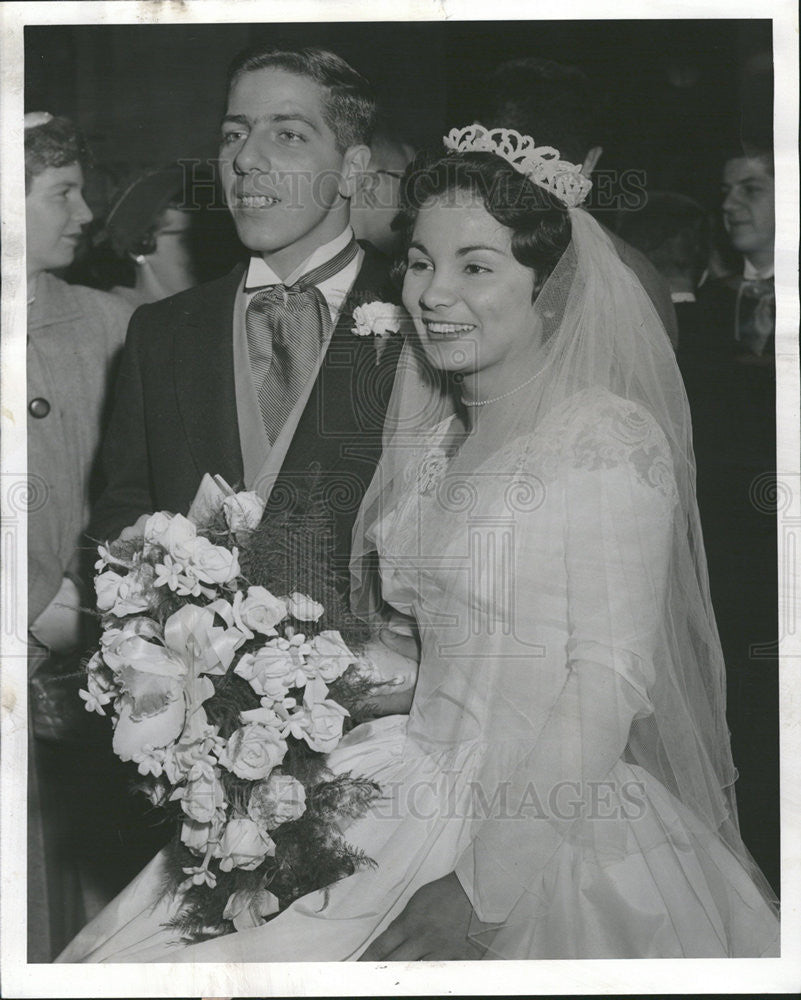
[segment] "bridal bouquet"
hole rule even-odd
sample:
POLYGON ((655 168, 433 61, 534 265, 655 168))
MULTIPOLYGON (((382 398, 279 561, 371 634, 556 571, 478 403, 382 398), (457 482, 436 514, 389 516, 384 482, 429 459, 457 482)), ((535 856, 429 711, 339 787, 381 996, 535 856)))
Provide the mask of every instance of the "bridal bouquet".
POLYGON ((264 552, 275 547, 259 526, 264 504, 255 493, 232 493, 200 525, 180 514, 154 513, 136 537, 99 546, 95 583, 102 627, 101 646, 88 663, 86 689, 80 692, 87 710, 112 715, 114 753, 138 767, 141 791, 177 820, 179 832, 170 848, 171 888, 179 890, 180 908, 172 924, 193 940, 259 925, 306 892, 323 888, 371 861, 343 840, 336 822, 360 815, 381 792, 374 783, 326 771, 324 756, 336 747, 356 705, 362 705, 371 685, 368 665, 333 628, 325 628, 326 608, 313 598, 297 591, 277 595, 254 576, 264 572, 264 552))

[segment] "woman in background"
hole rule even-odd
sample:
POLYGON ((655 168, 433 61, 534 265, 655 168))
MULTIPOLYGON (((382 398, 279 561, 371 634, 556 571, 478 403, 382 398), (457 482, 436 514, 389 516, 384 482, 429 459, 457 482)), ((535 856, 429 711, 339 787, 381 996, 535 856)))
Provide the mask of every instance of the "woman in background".
POLYGON ((115 889, 105 892, 98 847, 98 824, 91 821, 97 752, 85 746, 88 724, 74 711, 77 694, 76 671, 90 637, 86 628, 91 619, 80 611, 92 603, 82 587, 84 547, 105 408, 115 365, 124 341, 132 306, 107 293, 63 281, 55 274, 70 266, 92 214, 83 197, 84 171, 89 155, 83 135, 69 119, 33 111, 25 116, 27 331, 27 465, 30 495, 28 510, 28 659, 31 725, 28 816, 28 925, 29 961, 49 961, 84 922, 102 907, 115 889), (73 807, 77 798, 85 803, 79 815, 73 807), (95 840, 84 836, 83 822, 95 840))
POLYGON ((166 167, 145 171, 128 183, 114 201, 106 219, 105 235, 119 263, 119 280, 110 291, 135 307, 157 301, 192 287, 199 282, 191 239, 194 219, 192 213, 181 205, 192 203, 185 200, 183 168, 177 163, 166 167))

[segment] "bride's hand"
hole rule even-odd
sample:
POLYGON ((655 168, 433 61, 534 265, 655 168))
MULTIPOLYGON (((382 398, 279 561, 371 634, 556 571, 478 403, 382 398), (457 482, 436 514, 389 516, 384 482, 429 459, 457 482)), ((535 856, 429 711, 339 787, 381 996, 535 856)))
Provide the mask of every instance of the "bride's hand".
POLYGON ((422 887, 412 896, 404 910, 379 937, 375 939, 361 956, 360 961, 475 960, 482 958, 483 949, 469 940, 467 936, 473 914, 472 906, 455 873, 451 873, 422 887))
POLYGON ((420 657, 419 642, 411 635, 400 634, 388 627, 382 627, 379 634, 380 642, 388 649, 404 658, 406 662, 403 667, 411 674, 416 677, 420 657))
POLYGON ((414 637, 401 635, 383 627, 378 638, 367 644, 362 653, 369 665, 370 671, 375 678, 374 688, 364 701, 371 717, 379 717, 394 714, 409 714, 415 687, 419 662, 419 648, 414 637))

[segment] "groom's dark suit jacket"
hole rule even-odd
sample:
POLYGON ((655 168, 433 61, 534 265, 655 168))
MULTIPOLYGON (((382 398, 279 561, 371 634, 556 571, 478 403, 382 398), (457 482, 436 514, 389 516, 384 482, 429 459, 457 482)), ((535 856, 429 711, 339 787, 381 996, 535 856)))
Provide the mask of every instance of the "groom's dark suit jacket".
MULTIPOLYGON (((106 485, 95 509, 88 535, 93 541, 112 539, 142 514, 156 510, 187 513, 204 473, 219 474, 233 487, 242 485, 243 469, 238 430, 233 363, 233 310, 244 267, 240 265, 222 278, 137 310, 131 321, 116 389, 116 398, 102 453, 106 485)), ((356 305, 389 298, 387 261, 368 244, 362 266, 341 313, 317 380, 293 438, 273 492, 273 508, 284 506, 288 497, 316 477, 333 510, 337 553, 347 555, 353 521, 381 450, 381 433, 399 350, 398 338, 393 338, 377 364, 374 338, 354 336, 352 314, 356 305)))

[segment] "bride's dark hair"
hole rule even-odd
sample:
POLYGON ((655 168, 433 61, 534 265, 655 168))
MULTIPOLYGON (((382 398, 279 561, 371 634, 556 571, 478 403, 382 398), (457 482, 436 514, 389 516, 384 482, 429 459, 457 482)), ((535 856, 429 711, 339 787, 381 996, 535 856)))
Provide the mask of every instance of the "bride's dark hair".
POLYGON ((419 210, 430 199, 462 191, 473 192, 481 198, 488 213, 502 225, 512 230, 512 252, 517 262, 534 270, 539 288, 553 270, 570 242, 571 226, 567 207, 544 189, 532 182, 502 158, 494 154, 481 152, 447 154, 422 152, 408 165, 401 187, 399 212, 392 225, 400 234, 400 255, 393 268, 393 276, 400 284, 406 272, 406 256, 419 210))

